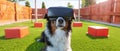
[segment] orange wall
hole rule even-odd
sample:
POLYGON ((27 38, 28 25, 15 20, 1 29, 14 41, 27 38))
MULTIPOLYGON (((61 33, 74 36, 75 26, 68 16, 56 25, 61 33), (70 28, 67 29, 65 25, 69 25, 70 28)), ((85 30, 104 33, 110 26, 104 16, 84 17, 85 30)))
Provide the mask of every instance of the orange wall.
POLYGON ((16 21, 28 19, 30 19, 32 15, 31 16, 32 12, 32 9, 31 8, 19 5, 12 2, 7 1, 3 0, 0 0, 0 23, 7 22, 9 22, 14 21, 12 22, 16 21))

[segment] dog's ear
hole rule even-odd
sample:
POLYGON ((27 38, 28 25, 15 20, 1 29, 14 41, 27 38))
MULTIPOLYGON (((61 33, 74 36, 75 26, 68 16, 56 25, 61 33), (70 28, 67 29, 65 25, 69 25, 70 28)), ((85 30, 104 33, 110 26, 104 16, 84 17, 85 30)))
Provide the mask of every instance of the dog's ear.
POLYGON ((49 20, 48 16, 49 15, 45 14, 44 19, 45 19, 49 20))
POLYGON ((75 19, 73 15, 72 19, 74 20, 75 19))
POLYGON ((45 14, 44 19, 48 18, 47 14, 45 14))

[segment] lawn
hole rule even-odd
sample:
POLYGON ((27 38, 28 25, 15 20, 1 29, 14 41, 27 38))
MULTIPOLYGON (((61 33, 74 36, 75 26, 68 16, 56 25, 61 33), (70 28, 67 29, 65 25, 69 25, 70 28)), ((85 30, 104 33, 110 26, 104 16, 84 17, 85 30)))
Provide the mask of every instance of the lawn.
MULTIPOLYGON (((83 27, 73 27, 72 33, 72 37, 71 44, 73 51, 119 51, 120 49, 120 27, 116 27, 103 24, 99 24, 91 22, 84 21, 80 21, 83 22, 83 27), (86 35, 86 34, 88 27, 89 26, 104 26, 109 28, 109 36, 110 34, 109 38, 94 38, 90 36, 86 35)), ((42 49, 44 45, 45 44, 37 42, 35 41, 38 37, 39 38, 41 32, 45 29, 45 24, 43 28, 35 28, 33 27, 33 23, 30 21, 26 21, 28 22, 16 23, 12 24, 3 26, 0 26, 0 51, 40 51, 41 47, 42 49), (13 27, 16 26, 28 26, 29 28, 30 34, 27 36, 23 38, 7 39, 4 38, 4 33, 5 35, 4 30, 6 28, 13 27)), ((39 20, 39 22, 43 22, 46 23, 46 21, 44 20, 39 20)))

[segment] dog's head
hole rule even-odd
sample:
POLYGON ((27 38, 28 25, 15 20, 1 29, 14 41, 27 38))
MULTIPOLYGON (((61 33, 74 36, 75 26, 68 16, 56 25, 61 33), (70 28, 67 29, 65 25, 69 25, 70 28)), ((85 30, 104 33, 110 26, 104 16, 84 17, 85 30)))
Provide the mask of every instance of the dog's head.
POLYGON ((74 19, 73 14, 73 9, 65 7, 50 7, 49 9, 48 7, 48 12, 45 16, 45 17, 47 20, 48 21, 47 26, 50 31, 50 33, 52 33, 53 34, 56 29, 60 29, 65 31, 68 32, 71 30, 71 24, 73 17, 74 19))
POLYGON ((50 18, 48 16, 44 17, 46 18, 48 22, 47 23, 47 28, 51 31, 49 32, 53 34, 54 33, 56 29, 60 29, 65 31, 68 32, 71 30, 71 26, 72 18, 66 17, 58 17, 52 18, 54 17, 50 18))

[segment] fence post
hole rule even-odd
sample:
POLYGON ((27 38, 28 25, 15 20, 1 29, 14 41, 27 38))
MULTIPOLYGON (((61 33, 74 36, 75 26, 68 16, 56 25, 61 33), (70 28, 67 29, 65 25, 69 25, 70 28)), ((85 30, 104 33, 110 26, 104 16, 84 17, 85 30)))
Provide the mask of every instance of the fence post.
POLYGON ((78 8, 79 6, 78 13, 78 21, 80 21, 80 0, 78 0, 78 8))
POLYGON ((14 3, 14 7, 15 13, 15 21, 17 21, 17 12, 16 7, 16 3, 14 3))
POLYGON ((36 0, 35 1, 35 22, 39 21, 36 19, 38 19, 37 14, 37 5, 36 0))
POLYGON ((112 0, 111 3, 112 1, 113 6, 112 10, 113 8, 113 15, 112 13, 113 16, 112 23, 116 22, 115 21, 115 17, 114 13, 116 12, 116 0, 112 0))

